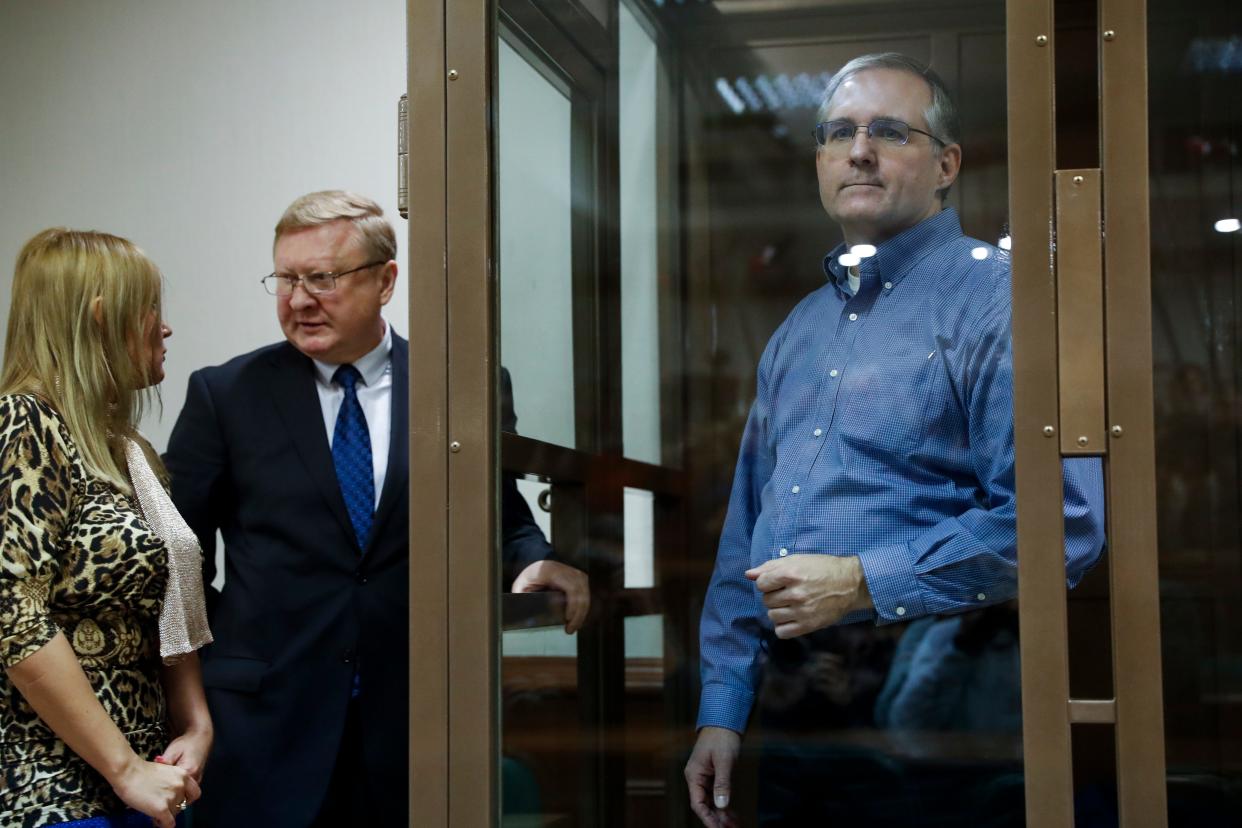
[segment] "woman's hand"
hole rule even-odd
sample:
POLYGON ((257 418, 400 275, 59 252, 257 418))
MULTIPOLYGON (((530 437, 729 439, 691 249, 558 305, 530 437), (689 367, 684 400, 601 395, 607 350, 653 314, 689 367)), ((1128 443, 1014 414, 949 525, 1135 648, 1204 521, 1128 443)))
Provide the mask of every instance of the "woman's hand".
POLYGON ((169 729, 175 737, 156 761, 181 768, 189 773, 196 782, 201 782, 203 773, 213 741, 214 731, 201 680, 201 667, 197 653, 192 653, 173 664, 164 666, 161 674, 169 712, 169 729))
POLYGON ((145 761, 135 756, 133 762, 112 781, 113 789, 126 805, 152 818, 158 828, 175 828, 175 818, 183 809, 182 804, 188 807, 201 796, 199 785, 185 769, 172 765, 145 761))
POLYGON ((177 737, 167 746, 162 755, 156 757, 156 763, 172 765, 183 769, 188 772, 195 781, 201 784, 204 769, 213 741, 213 731, 209 728, 189 731, 177 737))

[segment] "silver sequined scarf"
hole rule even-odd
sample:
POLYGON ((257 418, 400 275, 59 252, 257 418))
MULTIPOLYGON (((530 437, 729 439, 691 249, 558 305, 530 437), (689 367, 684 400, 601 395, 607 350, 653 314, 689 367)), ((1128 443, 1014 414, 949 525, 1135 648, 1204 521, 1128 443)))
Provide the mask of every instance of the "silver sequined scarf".
POLYGON ((202 551, 195 535, 177 510, 150 466, 142 447, 130 439, 126 439, 126 457, 130 478, 143 517, 156 535, 162 539, 167 549, 168 578, 159 620, 160 654, 165 664, 171 664, 213 640, 207 621, 202 575, 202 551))

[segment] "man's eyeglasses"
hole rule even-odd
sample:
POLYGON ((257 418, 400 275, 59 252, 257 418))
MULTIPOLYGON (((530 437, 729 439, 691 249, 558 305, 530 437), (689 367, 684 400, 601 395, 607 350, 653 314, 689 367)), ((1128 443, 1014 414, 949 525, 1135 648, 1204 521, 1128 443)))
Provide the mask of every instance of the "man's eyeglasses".
POLYGON ((868 138, 884 146, 902 146, 908 143, 911 132, 922 134, 944 147, 948 143, 925 131, 913 127, 899 120, 884 118, 879 118, 866 125, 857 125, 847 120, 834 120, 817 123, 812 133, 818 146, 833 149, 846 149, 852 145, 859 129, 866 130, 868 138))
POLYGON ((376 261, 349 270, 338 272, 316 272, 301 276, 270 273, 261 280, 266 291, 273 296, 287 296, 292 294, 300 282, 308 293, 316 295, 330 294, 337 288, 337 280, 348 275, 385 264, 387 261, 376 261))

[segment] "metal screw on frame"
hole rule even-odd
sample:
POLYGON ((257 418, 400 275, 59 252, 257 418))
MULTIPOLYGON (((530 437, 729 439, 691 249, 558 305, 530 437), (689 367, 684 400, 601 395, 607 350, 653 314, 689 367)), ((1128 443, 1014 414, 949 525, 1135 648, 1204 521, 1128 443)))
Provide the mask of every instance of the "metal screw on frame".
POLYGON ((1114 425, 1111 429, 1111 433, 1114 438, 1120 438, 1123 434, 1123 428, 1119 425, 1114 425))
POLYGON ((1054 436, 1055 432, 1055 428, 1051 425, 1047 425, 1043 427, 1042 433, 1045 437, 1050 438, 1054 436))
POLYGON ((1086 435, 1077 437, 1077 442, 1080 447, 1085 447, 1089 444, 1089 439, 1086 435))
POLYGON ((1047 36, 1041 34, 1035 38, 1036 45, 1041 47, 1046 46, 1049 40, 1047 36))
POLYGON ((1103 39, 1107 41, 1111 41, 1115 39, 1117 33, 1113 30, 1107 30, 1103 32, 1103 39))
POLYGON ((450 451, 454 453, 460 452, 462 447, 460 442, 453 440, 449 445, 450 451))
POLYGON ((452 69, 454 70, 449 70, 448 74, 448 78, 450 81, 454 81, 458 79, 459 75, 458 70, 452 69))

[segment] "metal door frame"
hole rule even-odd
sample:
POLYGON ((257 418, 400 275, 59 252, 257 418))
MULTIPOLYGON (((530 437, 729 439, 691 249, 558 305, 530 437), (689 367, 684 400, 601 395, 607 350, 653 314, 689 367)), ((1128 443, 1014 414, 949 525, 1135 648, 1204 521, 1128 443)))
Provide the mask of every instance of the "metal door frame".
MULTIPOLYGON (((1156 555, 1146 118, 1146 40, 1146 7, 1140 0, 1100 0, 1102 268, 1108 445, 1104 447, 1109 520, 1114 699, 1070 699, 1061 499, 1060 400, 1075 392, 1058 375, 1057 286, 1053 224, 1056 207, 1053 102, 1055 35, 1052 0, 1007 0, 1007 22, 1014 311, 1013 320, 1022 669, 1027 820, 1033 828, 1073 825, 1072 729, 1112 722, 1115 727, 1121 825, 1165 826, 1166 809, 1161 676, 1158 664, 1160 638, 1156 555)), ((495 563, 491 551, 496 521, 495 487, 494 352, 495 280, 491 215, 493 159, 489 112, 494 75, 494 20, 490 0, 407 0, 410 222, 410 465, 418 471, 410 490, 410 802, 413 825, 478 827, 493 824, 498 812, 497 607, 495 563)))

